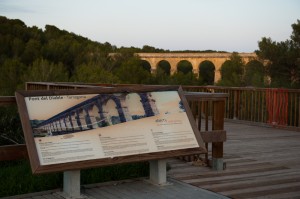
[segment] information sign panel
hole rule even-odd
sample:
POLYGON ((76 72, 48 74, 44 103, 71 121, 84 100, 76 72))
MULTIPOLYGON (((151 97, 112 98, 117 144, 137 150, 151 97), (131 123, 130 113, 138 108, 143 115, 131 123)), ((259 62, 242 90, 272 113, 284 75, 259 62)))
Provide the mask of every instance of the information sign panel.
POLYGON ((187 103, 180 87, 151 86, 147 87, 135 87, 103 88, 72 90, 32 91, 16 91, 16 97, 33 173, 41 173, 85 168, 131 162, 150 160, 206 152, 203 142, 192 117, 187 103))

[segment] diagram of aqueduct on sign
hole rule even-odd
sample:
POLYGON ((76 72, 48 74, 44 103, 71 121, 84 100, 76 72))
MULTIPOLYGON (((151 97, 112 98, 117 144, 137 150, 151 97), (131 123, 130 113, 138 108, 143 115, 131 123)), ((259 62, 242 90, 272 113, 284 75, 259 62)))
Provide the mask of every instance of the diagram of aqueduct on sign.
MULTIPOLYGON (((128 106, 126 102, 126 97, 128 93, 120 94, 101 94, 94 97, 65 110, 54 116, 48 119, 43 121, 33 128, 34 135, 37 136, 41 134, 41 132, 47 132, 47 135, 57 135, 71 133, 93 129, 99 128, 119 123, 130 121, 139 118, 133 118, 128 109, 128 106), (104 109, 104 108, 110 99, 115 103, 115 107, 118 114, 114 121, 104 109)), ((153 99, 151 93, 135 93, 140 97, 140 101, 143 108, 144 113, 145 114, 139 117, 148 117, 160 114, 156 106, 155 99, 153 99)))

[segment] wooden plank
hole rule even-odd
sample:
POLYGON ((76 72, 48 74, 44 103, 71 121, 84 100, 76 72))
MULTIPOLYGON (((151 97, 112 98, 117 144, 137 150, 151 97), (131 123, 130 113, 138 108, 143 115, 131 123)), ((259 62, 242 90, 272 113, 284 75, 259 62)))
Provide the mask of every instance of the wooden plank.
POLYGON ((26 145, 24 144, 20 144, 22 145, 12 145, 0 146, 0 161, 15 160, 24 159, 28 159, 28 155, 26 145))
POLYGON ((196 175, 184 177, 177 178, 177 179, 182 180, 186 182, 198 182, 198 180, 200 180, 199 182, 207 180, 210 178, 215 179, 213 180, 222 179, 228 177, 232 177, 240 175, 253 174, 261 173, 267 171, 275 171, 279 170, 281 171, 287 169, 286 167, 280 166, 275 166, 272 165, 268 166, 264 166, 251 169, 250 168, 246 169, 234 170, 226 172, 222 172, 208 173, 209 174, 204 173, 203 175, 196 175))
POLYGON ((187 100, 192 101, 205 101, 209 100, 216 101, 224 100, 230 95, 226 93, 215 93, 199 92, 184 92, 185 97, 186 95, 187 100))
POLYGON ((168 174, 175 178, 199 187, 203 188, 235 198, 274 198, 299 198, 300 164, 300 141, 300 133, 280 129, 252 126, 234 123, 226 123, 225 128, 227 132, 227 141, 224 147, 224 160, 227 164, 227 169, 223 171, 213 171, 202 168, 195 168, 190 164, 182 165, 178 163, 173 167, 171 163, 171 169, 168 174))
POLYGON ((212 131, 201 131, 200 133, 202 138, 204 142, 208 143, 217 142, 225 142, 226 140, 226 131, 224 130, 214 130, 212 131))
POLYGON ((151 184, 144 180, 134 180, 134 181, 115 184, 112 182, 110 185, 106 183, 106 186, 99 186, 91 188, 85 188, 85 195, 89 197, 92 196, 96 198, 102 198, 115 199, 119 198, 128 199, 139 199, 141 198, 146 199, 150 199, 157 198, 155 199, 176 198, 194 198, 219 199, 223 199, 228 198, 221 195, 198 188, 172 179, 170 180, 171 184, 170 185, 161 187, 151 184))
POLYGON ((214 175, 200 178, 200 175, 199 178, 187 179, 181 180, 187 183, 190 183, 196 186, 199 186, 211 183, 216 183, 219 181, 229 181, 233 180, 233 181, 237 180, 241 180, 247 178, 257 177, 262 176, 266 176, 275 175, 280 173, 284 173, 284 168, 282 167, 273 167, 269 168, 266 168, 254 169, 250 171, 244 171, 229 173, 223 175, 219 175, 215 176, 214 175))
POLYGON ((289 183, 300 182, 300 177, 298 176, 276 176, 276 178, 274 179, 266 177, 261 178, 249 179, 244 181, 225 183, 219 184, 215 184, 200 186, 203 188, 208 189, 215 192, 222 192, 235 190, 249 188, 253 188, 265 186, 269 186, 281 184, 285 184, 289 183))
MULTIPOLYGON (((222 178, 227 176, 231 176, 236 175, 234 176, 238 177, 238 175, 246 174, 258 172, 262 172, 272 170, 276 170, 280 169, 281 174, 282 173, 287 173, 291 171, 285 167, 277 165, 274 165, 270 163, 266 162, 259 162, 255 164, 249 164, 249 166, 245 165, 238 168, 233 168, 229 165, 226 170, 225 170, 221 172, 216 172, 206 167, 196 167, 191 164, 189 164, 185 167, 180 167, 174 168, 172 164, 171 165, 171 169, 168 174, 169 174, 169 176, 173 177, 179 180, 183 180, 198 179, 208 180, 210 178, 214 178, 212 179, 218 180, 216 177, 222 178)), ((257 173, 261 175, 263 173, 257 173)))
MULTIPOLYGON (((294 191, 290 191, 286 193, 278 193, 270 194, 269 193, 268 198, 275 199, 299 199, 300 194, 300 190, 296 190, 294 191)), ((265 196, 259 196, 254 198, 258 199, 264 199, 267 197, 265 196)))
POLYGON ((260 187, 255 188, 255 190, 251 189, 243 190, 238 191, 240 192, 220 192, 223 194, 229 196, 233 198, 250 198, 262 196, 266 196, 265 197, 272 194, 285 193, 296 191, 298 191, 300 188, 299 182, 295 182, 297 183, 292 183, 281 185, 273 186, 275 185, 270 186, 260 187))
POLYGON ((0 106, 7 105, 9 105, 16 104, 16 100, 14 96, 0 96, 0 106))
POLYGON ((244 163, 252 162, 256 161, 254 159, 244 158, 238 158, 230 159, 225 156, 224 158, 226 159, 226 164, 230 165, 228 164, 232 165, 243 162, 244 163))
POLYGON ((47 194, 49 195, 44 195, 42 196, 46 199, 56 199, 58 198, 51 194, 47 194))

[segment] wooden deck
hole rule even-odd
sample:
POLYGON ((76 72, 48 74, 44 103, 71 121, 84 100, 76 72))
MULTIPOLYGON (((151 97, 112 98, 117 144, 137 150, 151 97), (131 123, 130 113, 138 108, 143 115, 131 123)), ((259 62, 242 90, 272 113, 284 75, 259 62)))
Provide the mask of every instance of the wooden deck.
MULTIPOLYGON (((168 180, 169 184, 164 186, 154 185, 150 183, 145 179, 133 179, 131 180, 127 180, 116 182, 112 182, 96 184, 82 186, 82 199, 184 199, 193 199, 197 198, 210 199, 227 199, 227 197, 193 186, 173 179, 168 180)), ((22 195, 3 198, 4 199, 67 199, 65 198, 72 199, 65 196, 64 193, 59 190, 50 190, 52 191, 47 191, 22 195)))
MULTIPOLYGON (((226 122, 225 127, 228 138, 224 145, 224 159, 226 163, 226 170, 222 171, 213 171, 207 167, 195 165, 200 162, 189 163, 176 159, 172 159, 167 163, 172 167, 168 172, 169 181, 174 185, 160 187, 150 184, 143 180, 130 180, 117 183, 112 182, 108 183, 84 186, 82 192, 87 198, 107 198, 112 199, 116 198, 141 199, 154 198, 158 199, 173 198, 203 198, 207 199, 218 198, 226 198, 225 196, 233 198, 300 198, 300 132, 296 132, 285 130, 272 128, 252 126, 226 122)), ((64 198, 62 194, 58 189, 52 191, 29 194, 21 196, 8 197, 11 199, 22 198, 34 199, 57 198, 64 198)))
POLYGON ((205 189, 233 198, 300 198, 300 132, 296 132, 279 129, 263 127, 251 126, 228 122, 224 124, 227 132, 227 140, 224 145, 224 159, 226 163, 226 170, 217 172, 205 167, 193 166, 192 163, 188 163, 178 160, 173 160, 169 162, 171 169, 168 173, 170 177, 190 184, 205 189))

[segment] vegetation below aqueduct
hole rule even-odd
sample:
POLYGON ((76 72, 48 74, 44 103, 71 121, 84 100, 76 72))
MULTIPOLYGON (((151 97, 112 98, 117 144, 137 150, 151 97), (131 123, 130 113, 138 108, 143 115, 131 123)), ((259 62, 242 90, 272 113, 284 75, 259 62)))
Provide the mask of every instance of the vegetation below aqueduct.
MULTIPOLYGON (((164 60, 158 63, 157 68, 155 73, 150 73, 150 67, 148 62, 142 60, 133 54, 144 52, 158 52, 162 53, 171 51, 156 48, 145 45, 142 49, 133 47, 123 47, 119 48, 107 42, 103 43, 95 42, 81 36, 57 28, 57 27, 47 24, 44 31, 34 26, 29 27, 19 20, 12 20, 0 16, 0 95, 13 95, 15 90, 20 88, 23 89, 26 81, 86 82, 111 83, 156 84, 206 85, 214 84, 215 67, 213 63, 207 60, 202 62, 199 66, 200 70, 200 75, 194 75, 190 61, 184 60, 178 63, 176 72, 170 71, 170 63, 164 60), (109 53, 117 53, 115 57, 108 56, 109 53)), ((220 68, 221 80, 215 84, 226 86, 241 86, 274 87, 300 88, 300 64, 300 21, 298 20, 296 24, 292 24, 293 31, 290 40, 279 42, 272 41, 271 38, 263 38, 259 43, 259 50, 256 51, 259 60, 270 60, 264 65, 256 60, 251 61, 246 64, 238 53, 232 53, 230 59, 224 62, 220 68)), ((218 51, 196 51, 208 53, 218 51)), ((195 51, 183 51, 187 54, 195 51)))

